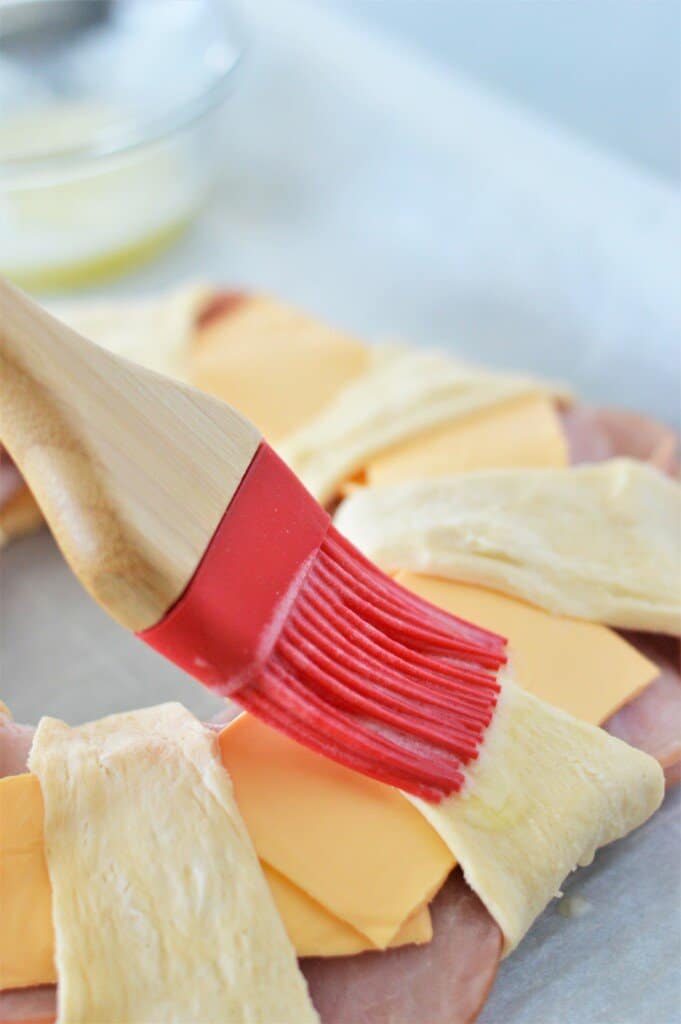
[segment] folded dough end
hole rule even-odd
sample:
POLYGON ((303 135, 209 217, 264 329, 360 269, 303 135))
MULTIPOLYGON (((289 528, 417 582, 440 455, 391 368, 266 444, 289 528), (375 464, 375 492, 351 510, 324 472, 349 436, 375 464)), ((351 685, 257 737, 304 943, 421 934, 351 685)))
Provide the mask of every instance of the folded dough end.
POLYGON ((665 789, 662 769, 652 757, 534 697, 507 679, 478 761, 470 769, 466 789, 438 805, 412 800, 448 845, 462 867, 465 878, 498 923, 504 935, 506 953, 512 951, 550 900, 557 895, 564 878, 578 866, 589 864, 598 848, 623 836, 644 822, 661 803, 665 789))

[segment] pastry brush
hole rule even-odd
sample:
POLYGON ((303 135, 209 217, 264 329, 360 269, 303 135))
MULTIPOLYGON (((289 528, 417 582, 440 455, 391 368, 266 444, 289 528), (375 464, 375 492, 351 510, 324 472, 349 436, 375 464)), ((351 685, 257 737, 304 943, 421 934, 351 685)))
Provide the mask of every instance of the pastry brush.
POLYGON ((246 419, 222 401, 119 358, 77 334, 0 280, 0 437, 34 494, 69 565, 89 593, 116 620, 220 696, 228 698, 298 742, 357 771, 435 802, 462 787, 467 763, 476 758, 495 709, 506 643, 501 637, 433 607, 382 573, 337 532, 327 514, 246 419))

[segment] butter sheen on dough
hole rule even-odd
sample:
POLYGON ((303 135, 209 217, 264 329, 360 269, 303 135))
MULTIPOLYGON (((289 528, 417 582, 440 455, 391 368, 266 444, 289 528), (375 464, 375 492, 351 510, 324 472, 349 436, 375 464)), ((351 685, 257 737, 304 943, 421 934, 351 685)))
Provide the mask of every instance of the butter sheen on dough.
POLYGON ((436 805, 409 797, 445 841, 462 868, 466 880, 503 930, 506 955, 513 950, 574 868, 590 863, 597 848, 620 838, 644 822, 662 802, 665 776, 656 760, 594 726, 575 719, 516 686, 507 676, 478 761, 469 768, 465 790, 436 805))
POLYGON ((309 1024, 319 1021, 239 812, 228 776, 218 758, 215 738, 180 704, 166 705, 113 716, 76 729, 50 717, 40 720, 28 764, 39 777, 45 808, 45 848, 52 890, 59 992, 58 1024, 221 1024, 309 1024))
POLYGON ((419 481, 356 492, 339 507, 335 526, 386 571, 404 570, 482 585, 524 599, 552 612, 623 628, 675 634, 681 633, 681 589, 678 582, 681 565, 681 485, 638 460, 616 459, 601 463, 560 469, 522 469, 486 470, 430 481, 419 481))

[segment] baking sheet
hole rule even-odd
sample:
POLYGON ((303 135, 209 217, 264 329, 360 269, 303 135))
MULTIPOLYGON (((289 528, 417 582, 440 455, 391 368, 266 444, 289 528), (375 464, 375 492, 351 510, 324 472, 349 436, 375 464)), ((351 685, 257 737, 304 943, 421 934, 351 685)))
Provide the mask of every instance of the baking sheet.
MULTIPOLYGON (((580 146, 410 55, 334 18, 320 6, 282 2, 258 4, 255 41, 224 121, 227 160, 221 186, 191 235, 160 263, 105 290, 107 295, 125 295, 199 277, 271 290, 365 336, 396 336, 442 345, 493 364, 524 367, 565 379, 588 398, 628 404, 678 422, 680 310, 678 200, 669 190, 580 146)), ((564 888, 582 899, 583 917, 564 917, 552 904, 517 952, 504 965, 481 1019, 484 1024, 667 1024, 680 1020, 681 889, 679 792, 650 823, 573 876, 564 888)), ((17 543, 0 556, 0 693, 19 719, 32 721, 45 712, 77 722, 127 708, 178 698, 199 715, 210 715, 220 703, 106 618, 73 581, 46 533, 17 543)))

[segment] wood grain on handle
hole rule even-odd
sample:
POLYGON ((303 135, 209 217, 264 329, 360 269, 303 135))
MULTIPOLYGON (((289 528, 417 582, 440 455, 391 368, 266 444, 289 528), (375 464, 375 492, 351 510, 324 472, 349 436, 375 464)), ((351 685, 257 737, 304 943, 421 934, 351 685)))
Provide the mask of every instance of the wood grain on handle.
POLYGON ((118 358, 76 334, 0 279, 0 439, 25 477, 73 571, 93 597, 123 625, 137 632, 158 622, 186 587, 261 440, 255 428, 225 403, 118 358))

